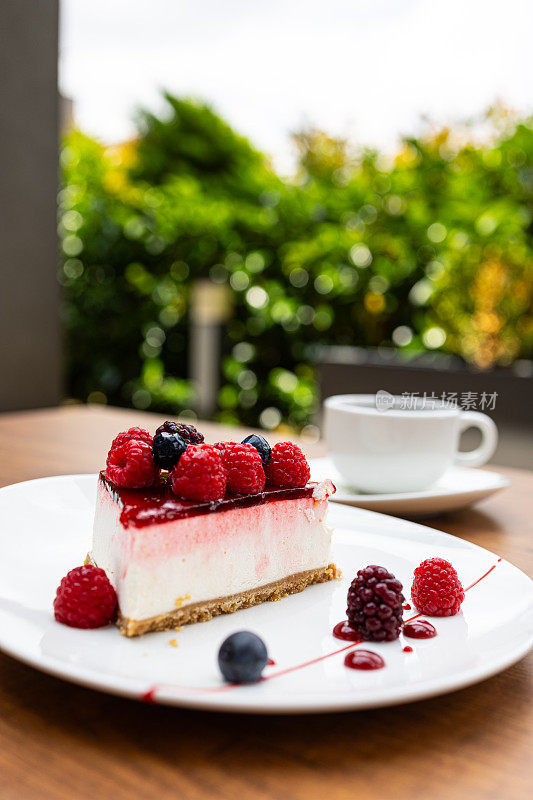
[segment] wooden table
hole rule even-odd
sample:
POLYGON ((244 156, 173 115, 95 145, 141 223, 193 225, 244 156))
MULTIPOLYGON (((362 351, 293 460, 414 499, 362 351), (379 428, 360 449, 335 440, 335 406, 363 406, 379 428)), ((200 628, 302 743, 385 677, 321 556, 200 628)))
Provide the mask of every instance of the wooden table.
MULTIPOLYGON (((353 713, 296 717, 233 716, 146 705, 61 682, 0 654, 0 797, 4 800, 63 798, 70 800, 118 800, 178 798, 182 800, 323 800, 440 798, 512 800, 531 797, 532 725, 531 657, 483 683, 446 696, 399 707, 353 713)), ((95 472, 102 466, 109 442, 116 432, 137 423, 153 429, 160 418, 155 415, 114 409, 75 406, 58 409, 0 415, 0 485, 53 474, 95 472)), ((510 488, 478 507, 431 520, 427 523, 493 550, 528 572, 533 567, 532 472, 503 469, 513 480, 510 488)), ((210 441, 234 435, 234 430, 206 423, 201 426, 210 441)), ((307 448, 313 455, 323 452, 320 444, 307 448)))

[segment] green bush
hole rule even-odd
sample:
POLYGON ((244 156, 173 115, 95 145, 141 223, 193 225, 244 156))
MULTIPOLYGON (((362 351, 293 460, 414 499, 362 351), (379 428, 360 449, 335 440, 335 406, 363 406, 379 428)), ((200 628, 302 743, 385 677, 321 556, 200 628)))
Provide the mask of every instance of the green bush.
POLYGON ((530 123, 489 116, 494 131, 489 145, 473 145, 465 128, 404 140, 395 159, 373 151, 352 152, 348 144, 312 130, 295 137, 300 151, 300 172, 292 182, 280 180, 263 156, 204 105, 167 96, 170 112, 162 119, 146 113, 139 115, 139 138, 123 146, 106 148, 75 130, 66 137, 62 152, 63 188, 60 194, 65 343, 71 397, 176 412, 193 407, 188 360, 188 314, 191 283, 200 278, 229 285, 234 309, 224 334, 218 419, 275 427, 282 422, 295 427, 306 425, 315 406, 316 386, 308 346, 322 343, 397 346, 408 355, 430 348, 454 353, 483 369, 533 355, 533 253, 532 249, 533 131, 530 123))

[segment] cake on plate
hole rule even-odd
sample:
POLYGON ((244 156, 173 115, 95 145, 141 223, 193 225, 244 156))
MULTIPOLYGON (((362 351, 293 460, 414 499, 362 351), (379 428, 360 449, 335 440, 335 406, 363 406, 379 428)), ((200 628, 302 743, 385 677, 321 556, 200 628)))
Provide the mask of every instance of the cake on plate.
POLYGON ((331 533, 325 525, 328 497, 335 491, 332 482, 310 483, 309 467, 301 449, 291 442, 282 442, 271 448, 263 437, 252 435, 241 443, 227 442, 208 445, 193 427, 169 421, 158 429, 154 438, 138 427, 117 435, 109 452, 106 470, 99 474, 92 549, 86 561, 104 570, 118 597, 118 625, 125 636, 178 627, 302 591, 311 584, 332 580, 338 575, 330 555, 331 533))

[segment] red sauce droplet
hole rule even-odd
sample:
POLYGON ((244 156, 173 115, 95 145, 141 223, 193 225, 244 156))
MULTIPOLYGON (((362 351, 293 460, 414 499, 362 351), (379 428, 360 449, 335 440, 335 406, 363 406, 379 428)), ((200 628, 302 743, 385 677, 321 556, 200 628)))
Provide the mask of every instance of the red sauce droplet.
POLYGON ((156 702, 155 697, 156 687, 152 687, 152 688, 148 690, 148 691, 141 695, 141 700, 145 702, 150 704, 154 704, 156 702))
POLYGON ((436 636, 437 632, 434 626, 426 620, 418 620, 403 626, 403 635, 409 638, 422 639, 432 638, 436 636))
POLYGON ((413 648, 411 646, 407 645, 403 648, 403 652, 404 652, 408 653, 413 652, 413 648))
POLYGON ((275 660, 271 659, 273 658, 268 658, 267 662, 267 666, 272 666, 276 664, 275 660))
POLYGON ((384 667, 385 663, 382 657, 376 653, 370 651, 360 650, 355 650, 346 655, 344 662, 345 666, 352 669, 365 670, 376 670, 384 667))
POLYGON ((406 610, 411 610, 412 607, 411 606, 409 603, 405 603, 403 606, 403 609, 406 610))
POLYGON ((359 633, 349 624, 348 620, 344 620, 336 624, 333 630, 333 636, 339 639, 347 641, 356 642, 361 642, 362 639, 359 633))

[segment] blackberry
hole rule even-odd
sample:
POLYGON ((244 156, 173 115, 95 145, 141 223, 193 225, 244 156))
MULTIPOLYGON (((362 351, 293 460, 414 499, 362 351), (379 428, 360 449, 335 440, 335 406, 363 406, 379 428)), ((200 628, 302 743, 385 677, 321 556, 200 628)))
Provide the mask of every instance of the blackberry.
POLYGON ((240 631, 229 636, 221 645, 218 655, 218 663, 223 676, 228 681, 232 683, 252 683, 260 680, 262 672, 268 661, 267 649, 262 639, 255 634, 248 631, 240 631))
POLYGON ((262 436, 254 434, 251 434, 242 441, 242 444, 250 444, 258 451, 263 463, 263 468, 265 468, 271 456, 271 448, 267 441, 262 436))
POLYGON ((363 639, 377 642, 384 641, 391 641, 399 637, 403 611, 402 606, 404 599, 401 582, 383 567, 375 565, 369 565, 358 572, 349 589, 347 600, 347 614, 350 625, 357 630, 363 639))
POLYGON ((165 432, 179 435, 187 444, 200 444, 204 442, 204 437, 194 426, 187 424, 168 420, 156 429, 156 435, 165 432))
POLYGON ((160 467, 167 470, 173 470, 180 458, 187 448, 187 444, 180 435, 163 431, 154 435, 152 450, 153 462, 160 467))

